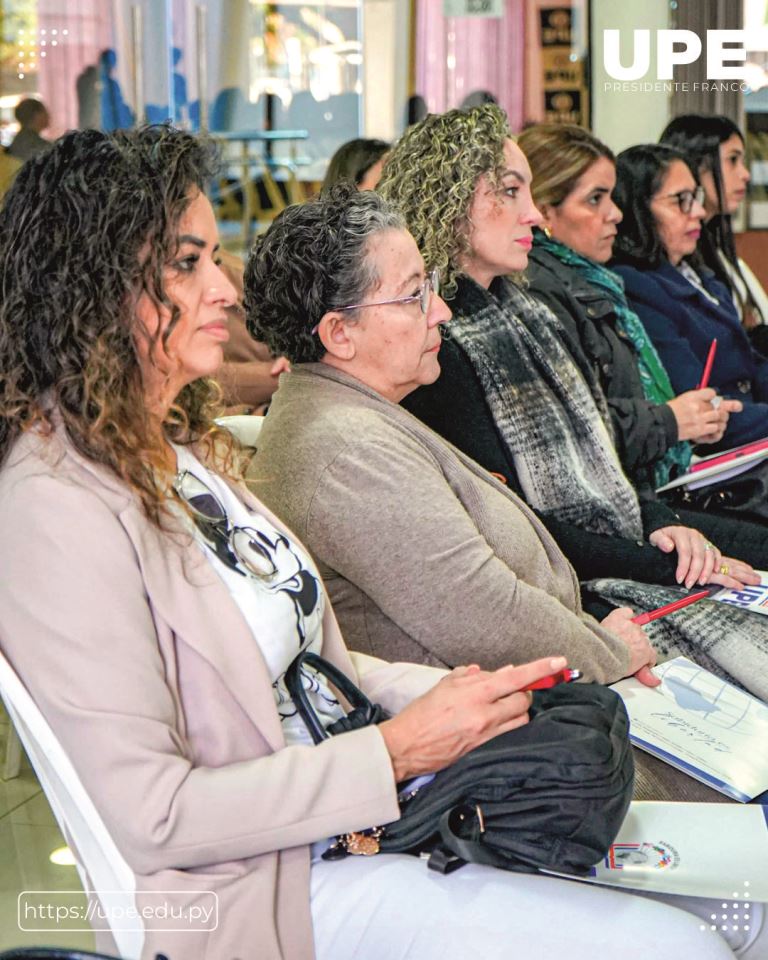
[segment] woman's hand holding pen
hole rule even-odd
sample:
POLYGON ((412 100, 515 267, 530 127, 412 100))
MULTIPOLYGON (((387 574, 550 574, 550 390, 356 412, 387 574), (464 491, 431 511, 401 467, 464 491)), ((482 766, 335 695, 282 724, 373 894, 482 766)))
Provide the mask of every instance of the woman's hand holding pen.
POLYGON ((692 528, 675 525, 661 528, 653 532, 648 539, 651 544, 667 554, 676 549, 678 556, 678 564, 676 572, 676 581, 690 589, 696 584, 716 583, 722 586, 738 588, 746 584, 758 584, 760 579, 751 566, 741 561, 723 556, 715 545, 711 543, 698 531, 692 528))
POLYGON ((695 443, 713 443, 719 441, 725 432, 730 414, 740 412, 743 408, 741 401, 718 398, 719 403, 713 403, 717 395, 713 388, 686 391, 668 402, 677 422, 679 440, 690 440, 695 443))
POLYGON ((601 626, 620 638, 627 645, 630 655, 630 666, 627 675, 632 675, 643 684, 653 687, 659 685, 660 681, 651 671, 650 667, 655 666, 657 655, 642 628, 632 620, 635 614, 631 608, 621 607, 611 611, 611 613, 601 621, 601 626))
POLYGON ((493 671, 483 671, 476 665, 456 667, 425 694, 413 701, 394 717, 378 726, 390 754, 396 781, 438 771, 454 762, 470 750, 495 736, 527 723, 531 694, 523 690, 526 686, 565 668, 567 664, 565 657, 547 657, 524 665, 503 667, 493 671))

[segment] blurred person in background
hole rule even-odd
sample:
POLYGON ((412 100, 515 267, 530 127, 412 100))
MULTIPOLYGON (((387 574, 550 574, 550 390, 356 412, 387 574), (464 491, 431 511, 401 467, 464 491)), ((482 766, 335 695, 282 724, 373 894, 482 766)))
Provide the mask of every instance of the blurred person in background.
POLYGON ((352 181, 359 190, 374 190, 380 179, 385 157, 391 145, 384 140, 359 138, 349 141, 338 148, 330 161, 321 189, 325 191, 334 184, 343 179, 352 181))
POLYGON ((7 149, 9 155, 23 162, 50 146, 50 142, 41 136, 41 132, 47 128, 50 122, 50 115, 42 101, 32 98, 25 98, 19 102, 14 111, 16 119, 20 125, 20 129, 7 149))

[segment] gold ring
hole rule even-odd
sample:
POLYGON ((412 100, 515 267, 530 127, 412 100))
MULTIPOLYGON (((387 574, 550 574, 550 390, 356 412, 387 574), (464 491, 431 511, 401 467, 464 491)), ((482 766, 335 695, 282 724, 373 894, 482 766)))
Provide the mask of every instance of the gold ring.
POLYGON ((726 563, 722 563, 719 568, 719 573, 722 575, 728 575, 729 573, 729 565, 726 563))

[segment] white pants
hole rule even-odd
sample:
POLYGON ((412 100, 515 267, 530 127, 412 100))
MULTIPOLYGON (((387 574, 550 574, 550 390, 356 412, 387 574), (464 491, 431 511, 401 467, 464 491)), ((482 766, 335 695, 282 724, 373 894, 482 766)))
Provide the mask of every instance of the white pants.
POLYGON ((748 930, 711 932, 711 913, 722 913, 721 902, 692 898, 635 896, 626 892, 538 875, 517 874, 471 864, 446 877, 427 869, 425 861, 403 855, 380 855, 372 858, 350 857, 336 862, 314 861, 311 874, 311 900, 317 960, 509 960, 520 957, 535 960, 649 960, 731 960, 735 956, 750 960, 768 960, 768 929, 763 929, 763 904, 751 904, 748 930))

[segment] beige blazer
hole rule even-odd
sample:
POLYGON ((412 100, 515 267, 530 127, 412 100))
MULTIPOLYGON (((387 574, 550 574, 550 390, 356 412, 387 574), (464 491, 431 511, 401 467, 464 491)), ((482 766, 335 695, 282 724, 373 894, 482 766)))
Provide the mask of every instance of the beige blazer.
MULTIPOLYGON (((196 900, 193 891, 214 891, 219 899, 219 924, 213 933, 147 933, 145 957, 161 951, 178 960, 246 958, 304 960, 313 956, 309 890, 309 844, 315 840, 395 819, 398 811, 392 768, 380 732, 370 727, 313 747, 285 747, 266 667, 247 623, 210 565, 183 535, 165 536, 145 519, 132 495, 112 474, 78 454, 60 432, 49 439, 22 436, 0 472, 0 644, 64 746, 124 858, 137 875, 139 906, 158 903, 146 891, 178 891, 166 897, 174 909, 196 900)), ((324 654, 360 681, 369 694, 394 712, 434 684, 442 671, 348 655, 329 604, 324 624, 324 654)), ((281 525, 257 500, 241 490, 243 501, 281 525)))

